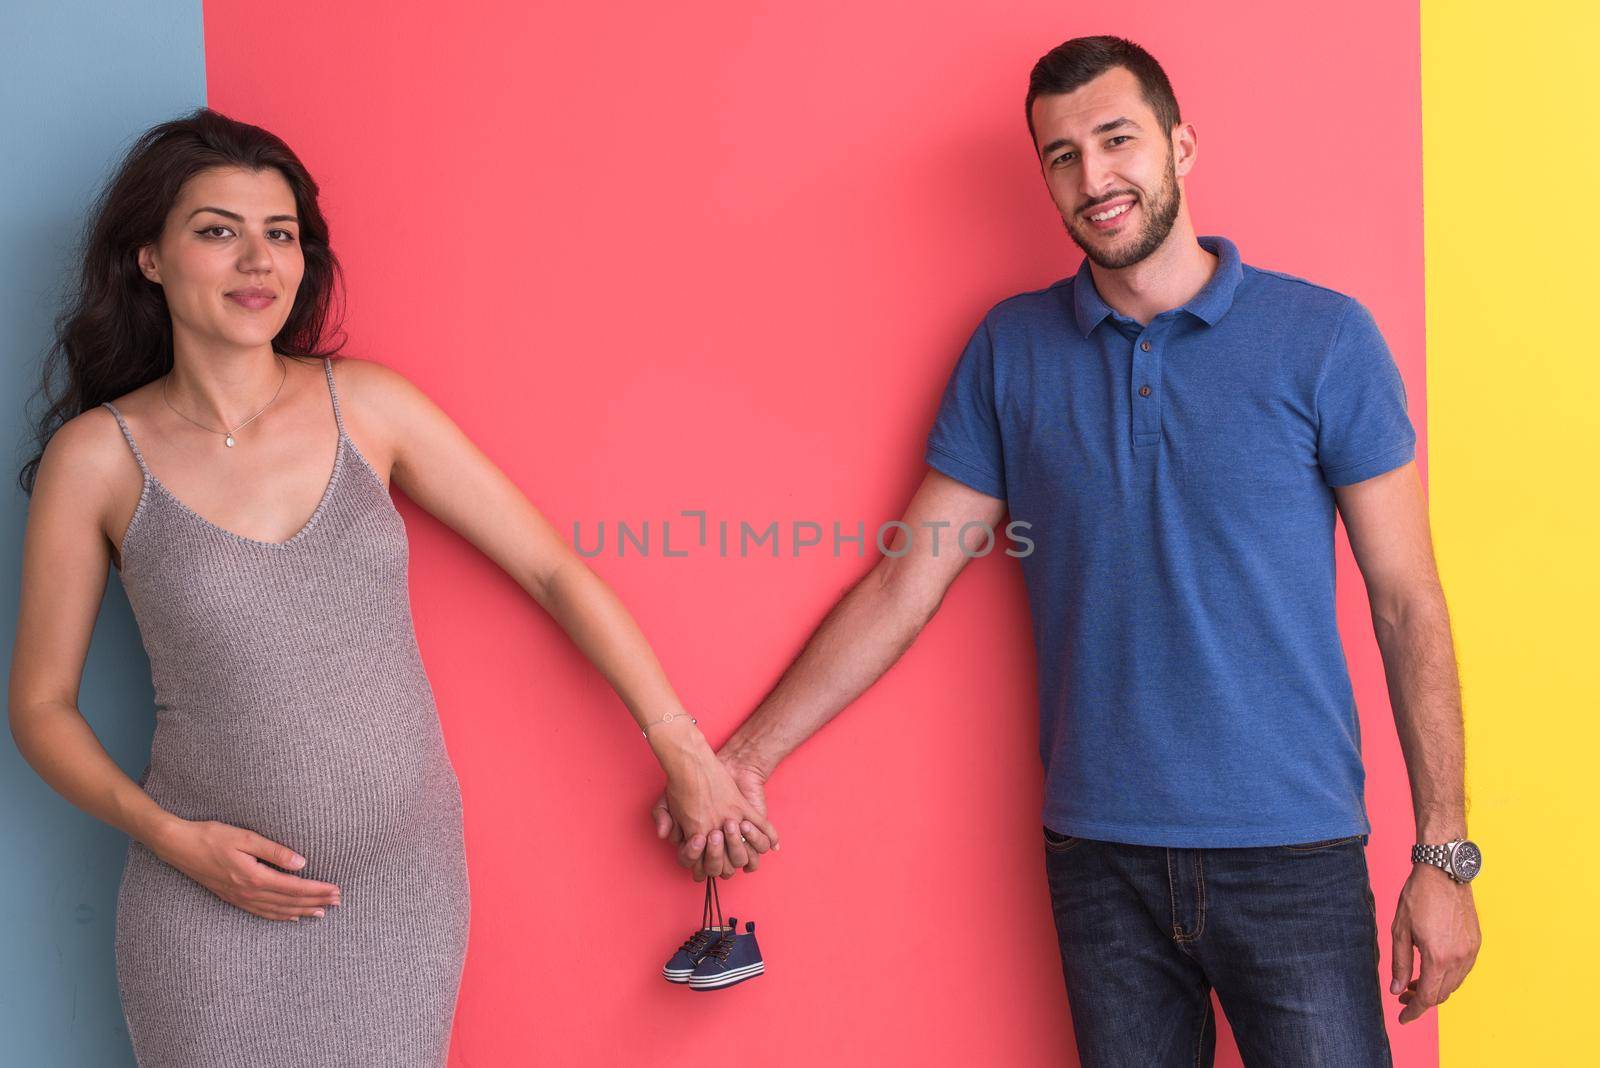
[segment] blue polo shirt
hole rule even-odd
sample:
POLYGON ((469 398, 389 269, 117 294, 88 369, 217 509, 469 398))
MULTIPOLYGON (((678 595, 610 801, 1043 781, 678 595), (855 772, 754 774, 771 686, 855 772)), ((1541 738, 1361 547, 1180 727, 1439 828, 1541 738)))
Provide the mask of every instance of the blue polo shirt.
POLYGON ((1087 260, 1072 278, 999 302, 976 329, 950 376, 925 450, 928 465, 1004 502, 1033 546, 1022 559, 1037 652, 1041 754, 1046 768, 1045 824, 1061 834, 1175 848, 1284 844, 1367 833, 1357 710, 1335 620, 1335 487, 1368 479, 1412 460, 1415 442, 1402 379, 1370 312, 1351 297, 1290 275, 1243 265, 1232 241, 1211 235, 1197 240, 1220 260, 1210 280, 1188 303, 1143 325, 1112 310, 1097 294, 1087 260))

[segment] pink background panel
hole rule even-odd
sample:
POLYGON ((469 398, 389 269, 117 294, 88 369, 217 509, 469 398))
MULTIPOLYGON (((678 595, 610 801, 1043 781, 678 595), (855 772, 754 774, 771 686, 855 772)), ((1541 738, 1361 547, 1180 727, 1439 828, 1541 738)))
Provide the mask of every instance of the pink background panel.
MULTIPOLYGON (((923 474, 922 444, 948 371, 980 315, 999 298, 1071 274, 1079 259, 1045 194, 1021 106, 1032 61, 1069 36, 1113 31, 1140 41, 1165 64, 1201 149, 1187 186, 1198 231, 1233 237, 1247 262, 1304 276, 1356 295, 1374 311, 1406 375, 1414 424, 1424 428, 1417 17, 1414 8, 1368 0, 1336 7, 1124 4, 1110 21, 1058 4, 332 4, 285 0, 267 23, 247 4, 205 4, 210 104, 283 135, 317 175, 349 279, 351 353, 393 365, 428 391, 564 533, 651 521, 651 556, 606 554, 591 561, 639 619, 681 695, 716 742, 760 699, 829 605, 871 565, 849 545, 771 556, 660 555, 661 521, 699 507, 715 522, 880 524, 898 516, 923 474)), ((732 1041, 750 1064, 1071 1064, 1071 1033, 1042 872, 1032 650, 1020 569, 1003 555, 973 562, 904 661, 779 772, 770 797, 786 847, 757 875, 724 885, 729 911, 757 919, 770 973, 711 997, 664 984, 660 964, 698 919, 698 889, 653 839, 645 816, 660 776, 618 699, 535 603, 466 542, 402 499, 413 547, 412 591, 418 631, 465 796, 474 918, 451 1064, 708 1064, 732 1041)), ((1408 796, 1361 587, 1341 536, 1341 617, 1363 717, 1380 930, 1387 931, 1411 835, 1408 796)), ((1432 1020, 1393 1032, 1398 1064, 1436 1063, 1432 1020)), ((673 522, 674 549, 686 546, 694 524, 673 522)), ((1239 1063, 1225 1032, 1220 1064, 1239 1063)))

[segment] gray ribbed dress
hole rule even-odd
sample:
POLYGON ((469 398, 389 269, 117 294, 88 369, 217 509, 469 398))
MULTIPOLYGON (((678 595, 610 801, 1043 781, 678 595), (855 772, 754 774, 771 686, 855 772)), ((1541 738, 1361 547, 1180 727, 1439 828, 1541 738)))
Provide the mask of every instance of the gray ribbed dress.
POLYGON ((409 603, 406 528, 378 474, 345 433, 330 360, 324 361, 339 446, 326 492, 305 526, 284 543, 263 542, 219 528, 179 501, 151 474, 120 412, 110 407, 143 473, 143 490, 121 547, 122 577, 153 672, 157 724, 142 787, 162 807, 189 820, 216 820, 253 830, 302 854, 308 865, 294 874, 338 884, 343 904, 297 922, 266 920, 223 901, 136 842, 130 842, 117 903, 115 944, 118 982, 135 1054, 142 1067, 181 1068, 443 1066, 466 952, 469 906, 460 793, 415 637, 409 603))

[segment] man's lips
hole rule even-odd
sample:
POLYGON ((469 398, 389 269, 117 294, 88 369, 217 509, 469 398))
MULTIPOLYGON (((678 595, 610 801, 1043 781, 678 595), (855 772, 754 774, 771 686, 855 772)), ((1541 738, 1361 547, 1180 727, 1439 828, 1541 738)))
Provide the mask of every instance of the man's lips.
POLYGON ((1109 231, 1118 228, 1128 220, 1137 203, 1134 197, 1126 197, 1097 205, 1091 209, 1080 213, 1080 217, 1097 231, 1109 231))

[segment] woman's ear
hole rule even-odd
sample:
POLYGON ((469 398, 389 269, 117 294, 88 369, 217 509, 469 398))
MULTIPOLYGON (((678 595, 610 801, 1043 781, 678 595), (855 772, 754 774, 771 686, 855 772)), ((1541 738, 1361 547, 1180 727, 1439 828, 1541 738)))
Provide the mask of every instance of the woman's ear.
POLYGON ((139 268, 146 278, 152 282, 160 284, 160 270, 155 258, 154 245, 146 245, 140 247, 135 254, 139 268))

